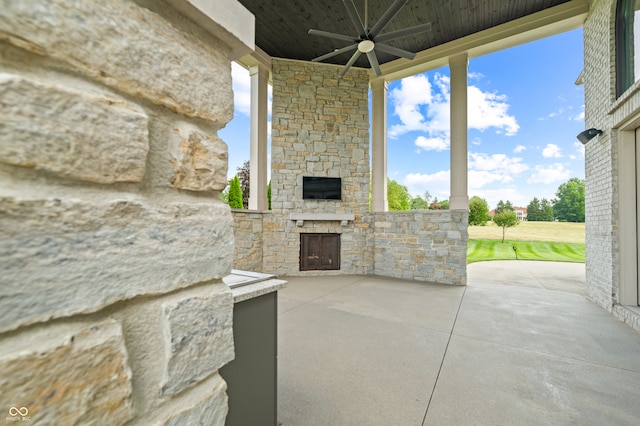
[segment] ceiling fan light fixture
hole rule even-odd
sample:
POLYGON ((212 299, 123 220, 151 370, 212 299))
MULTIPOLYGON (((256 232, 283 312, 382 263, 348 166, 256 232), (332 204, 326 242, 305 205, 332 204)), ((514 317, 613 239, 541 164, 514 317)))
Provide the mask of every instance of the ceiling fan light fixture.
POLYGON ((358 43, 358 50, 363 53, 367 53, 372 51, 374 49, 375 45, 374 41, 368 40, 364 40, 358 43))
POLYGON ((377 77, 381 75, 380 64, 375 51, 380 51, 390 55, 410 59, 415 58, 415 53, 384 44, 382 42, 418 34, 431 30, 431 24, 426 23, 380 35, 379 34, 409 0, 395 0, 371 30, 365 26, 368 20, 368 4, 365 0, 365 23, 363 24, 357 11, 353 0, 342 0, 351 21, 358 35, 354 37, 336 33, 312 29, 308 30, 308 34, 351 42, 350 45, 312 59, 313 62, 325 60, 346 52, 356 50, 341 72, 340 77, 344 76, 347 71, 358 59, 362 54, 366 56, 377 77))

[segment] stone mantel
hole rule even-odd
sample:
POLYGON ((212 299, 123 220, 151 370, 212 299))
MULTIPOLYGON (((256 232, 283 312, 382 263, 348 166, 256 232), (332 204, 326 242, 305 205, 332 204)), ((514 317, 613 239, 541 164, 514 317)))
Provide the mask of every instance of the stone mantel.
POLYGON ((324 213, 290 213, 290 220, 295 220, 297 226, 302 227, 305 220, 310 221, 340 221, 342 226, 346 226, 348 221, 352 221, 356 218, 354 214, 346 214, 324 213))

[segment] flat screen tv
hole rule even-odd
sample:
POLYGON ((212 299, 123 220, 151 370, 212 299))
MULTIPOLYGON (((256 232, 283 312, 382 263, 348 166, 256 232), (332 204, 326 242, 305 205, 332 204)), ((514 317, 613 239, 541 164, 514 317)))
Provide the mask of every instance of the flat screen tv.
POLYGON ((341 200, 341 178, 323 177, 315 177, 303 176, 303 199, 332 200, 341 200))

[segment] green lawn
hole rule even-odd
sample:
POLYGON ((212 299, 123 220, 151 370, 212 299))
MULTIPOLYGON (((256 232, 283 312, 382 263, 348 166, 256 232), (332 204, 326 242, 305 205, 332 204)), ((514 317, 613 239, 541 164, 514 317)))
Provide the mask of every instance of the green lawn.
POLYGON ((517 249, 517 259, 525 260, 555 261, 585 263, 585 244, 575 243, 548 242, 532 241, 513 241, 507 240, 503 243, 499 240, 475 239, 470 239, 468 243, 467 259, 467 263, 492 260, 515 260, 516 256, 513 249, 514 245, 517 249))

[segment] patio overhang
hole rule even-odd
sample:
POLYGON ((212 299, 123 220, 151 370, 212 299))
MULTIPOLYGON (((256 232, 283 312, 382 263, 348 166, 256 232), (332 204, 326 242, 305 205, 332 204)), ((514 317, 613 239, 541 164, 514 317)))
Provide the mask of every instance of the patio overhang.
MULTIPOLYGON (((469 59, 480 56, 581 27, 589 11, 589 0, 532 1, 518 7, 504 0, 499 8, 491 1, 471 2, 464 0, 449 3, 448 16, 442 15, 443 9, 420 2, 406 3, 411 13, 400 11, 389 26, 390 31, 429 21, 434 28, 433 33, 425 35, 421 43, 418 36, 393 41, 397 47, 412 51, 418 46, 424 47, 413 60, 401 59, 380 55, 380 77, 369 69, 372 103, 372 211, 387 211, 386 182, 387 178, 386 151, 387 82, 393 81, 446 66, 451 68, 451 184, 450 205, 452 209, 468 209, 467 178, 467 122, 466 77, 469 59), (474 8, 484 11, 484 19, 471 16, 474 8), (464 19, 471 19, 465 25, 464 19)), ((310 1, 296 7, 286 4, 272 4, 267 10, 261 2, 254 0, 239 0, 242 4, 256 15, 256 50, 237 61, 251 71, 252 79, 251 160, 251 181, 258 184, 252 186, 249 208, 255 210, 266 210, 267 158, 267 112, 266 87, 271 78, 271 57, 307 61, 327 50, 336 49, 306 34, 309 28, 322 28, 336 33, 349 34, 349 22, 345 22, 341 5, 331 8, 319 0, 310 1), (273 20, 267 25, 265 21, 269 17, 273 20), (281 34, 287 34, 286 43, 281 34), (320 17, 318 10, 324 10, 320 17)), ((383 0, 371 0, 366 3, 372 13, 384 11, 391 2, 383 0)), ((343 64, 339 55, 330 59, 341 71, 343 64)), ((368 65, 364 62, 356 62, 355 66, 368 65)))

